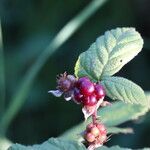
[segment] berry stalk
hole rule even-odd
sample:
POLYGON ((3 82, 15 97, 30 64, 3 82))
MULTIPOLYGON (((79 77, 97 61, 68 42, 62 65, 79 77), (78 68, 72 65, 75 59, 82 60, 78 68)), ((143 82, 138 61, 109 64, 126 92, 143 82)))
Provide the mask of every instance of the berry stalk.
POLYGON ((96 124, 97 118, 97 111, 96 109, 92 115, 92 120, 93 124, 96 124))

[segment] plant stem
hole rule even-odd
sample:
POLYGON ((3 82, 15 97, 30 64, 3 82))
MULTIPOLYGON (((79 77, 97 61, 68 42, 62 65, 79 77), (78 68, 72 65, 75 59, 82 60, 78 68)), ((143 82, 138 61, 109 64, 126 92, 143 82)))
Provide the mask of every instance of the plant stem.
POLYGON ((93 124, 96 124, 97 120, 97 111, 96 109, 92 115, 92 118, 93 124))
POLYGON ((5 103, 5 68, 4 70, 5 67, 4 62, 4 58, 3 45, 3 41, 2 32, 1 19, 0 21, 0 117, 1 117, 4 111, 5 103))
POLYGON ((36 61, 31 67, 28 71, 23 80, 23 81, 20 86, 10 103, 4 115, 1 120, 0 125, 0 129, 2 133, 2 131, 5 133, 9 125, 18 112, 21 108, 25 101, 30 90, 34 80, 37 75, 50 56, 63 44, 70 38, 88 18, 98 10, 98 8, 104 4, 107 0, 93 0, 90 4, 85 7, 81 12, 66 24, 60 31, 48 46, 43 52, 44 53, 40 54, 36 61))

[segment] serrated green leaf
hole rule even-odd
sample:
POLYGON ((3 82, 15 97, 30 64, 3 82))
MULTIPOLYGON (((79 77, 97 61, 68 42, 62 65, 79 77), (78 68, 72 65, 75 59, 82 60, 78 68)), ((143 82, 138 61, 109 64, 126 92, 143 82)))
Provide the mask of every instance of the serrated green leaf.
MULTIPOLYGON (((26 146, 24 146, 20 144, 15 144, 11 146, 11 147, 7 149, 9 150, 87 150, 85 146, 82 144, 77 142, 71 141, 64 141, 60 139, 56 139, 52 138, 40 145, 26 146)), ((132 150, 128 148, 122 148, 118 146, 114 146, 110 147, 103 146, 96 149, 97 150, 132 150)), ((145 150, 150 150, 149 148, 144 148, 146 149, 142 149, 145 150)), ((140 150, 139 148, 138 150, 140 150)))
POLYGON ((80 143, 73 141, 66 141, 59 139, 52 138, 43 143, 38 145, 28 146, 24 146, 20 144, 15 144, 11 146, 8 150, 86 150, 85 146, 81 143, 80 143))
MULTIPOLYGON (((114 146, 110 147, 103 146, 95 150, 133 150, 129 148, 123 148, 118 146, 114 146)), ((150 150, 150 148, 144 148, 142 149, 136 149, 139 150, 150 150)), ((135 148, 134 150, 136 150, 135 148)))
POLYGON ((96 39, 96 41, 92 44, 88 50, 80 54, 75 66, 75 73, 76 77, 87 76, 94 80, 99 80, 103 77, 112 75, 119 71, 122 67, 137 55, 141 50, 143 46, 143 40, 138 32, 133 28, 119 28, 105 32, 105 34, 96 39))
MULTIPOLYGON (((52 138, 43 143, 39 145, 27 146, 26 146, 19 144, 14 144, 9 148, 7 149, 10 150, 86 150, 86 148, 82 143, 78 143, 74 141, 65 141, 61 139, 56 138, 52 138)), ((118 146, 114 146, 110 147, 103 146, 96 149, 97 150, 131 150, 133 149, 126 148, 122 148, 118 146)), ((145 149, 140 149, 143 150, 150 150, 149 148, 143 148, 145 149)))
POLYGON ((125 102, 126 103, 139 104, 148 106, 148 100, 147 100, 144 92, 138 85, 127 79, 120 77, 105 77, 101 82, 101 84, 105 87, 106 93, 107 96, 114 100, 121 100, 125 102))
MULTIPOLYGON (((100 115, 100 119, 107 127, 111 127, 119 125, 127 121, 131 120, 136 119, 140 116, 144 115, 148 110, 148 107, 147 107, 140 105, 134 104, 136 105, 128 104, 123 103, 125 102, 119 101, 114 103, 110 106, 104 107, 99 109, 98 112, 99 117, 100 115)), ((79 139, 80 136, 78 135, 84 130, 85 130, 87 124, 91 122, 91 121, 89 118, 87 122, 83 122, 62 134, 60 137, 62 137, 66 139, 76 140, 79 139)))

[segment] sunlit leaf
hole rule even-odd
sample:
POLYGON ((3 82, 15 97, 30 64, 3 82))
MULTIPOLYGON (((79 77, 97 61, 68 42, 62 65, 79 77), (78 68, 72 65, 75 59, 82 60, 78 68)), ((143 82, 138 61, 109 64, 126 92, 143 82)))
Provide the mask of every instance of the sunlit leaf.
POLYGON ((133 28, 119 28, 105 32, 105 34, 97 38, 95 42, 91 45, 89 49, 81 54, 80 55, 76 63, 75 68, 75 72, 76 76, 80 77, 83 76, 87 76, 94 80, 99 80, 103 77, 106 76, 110 76, 114 74, 119 71, 122 67, 137 55, 141 50, 143 46, 143 40, 138 32, 133 28))

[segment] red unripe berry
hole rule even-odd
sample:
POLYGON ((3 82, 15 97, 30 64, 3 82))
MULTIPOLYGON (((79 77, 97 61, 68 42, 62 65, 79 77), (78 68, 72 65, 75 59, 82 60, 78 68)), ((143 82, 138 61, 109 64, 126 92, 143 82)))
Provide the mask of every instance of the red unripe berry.
POLYGON ((96 104, 97 102, 96 96, 93 94, 93 95, 85 97, 82 98, 83 105, 88 106, 92 106, 96 104))
POLYGON ((80 83, 85 81, 89 81, 91 80, 87 77, 83 77, 79 78, 78 82, 80 83))
POLYGON ((91 123, 87 125, 86 130, 88 132, 90 132, 93 127, 95 126, 93 125, 95 124, 91 123))
POLYGON ((95 141, 95 136, 94 135, 90 133, 86 133, 85 135, 85 139, 89 142, 91 143, 95 141))
POLYGON ((91 132, 89 133, 92 133, 95 137, 99 136, 100 132, 98 128, 96 126, 92 128, 91 127, 91 132))
POLYGON ((102 85, 98 84, 96 84, 95 87, 95 92, 97 100, 98 100, 105 96, 105 91, 102 85))
POLYGON ((101 135, 106 135, 107 133, 106 127, 102 124, 98 124, 96 125, 99 130, 101 135))
POLYGON ((77 80, 76 79, 73 75, 67 75, 67 79, 73 83, 77 80))
POLYGON ((90 81, 91 80, 87 77, 83 77, 79 78, 75 85, 77 88, 80 88, 81 83, 86 81, 90 81))
POLYGON ((79 89, 75 88, 74 91, 74 97, 75 101, 78 101, 76 102, 81 103, 83 95, 81 94, 79 89))
POLYGON ((91 95, 94 91, 94 84, 90 81, 86 80, 82 82, 80 86, 81 93, 85 96, 87 96, 91 95))
POLYGON ((100 144, 104 144, 107 140, 107 135, 105 134, 101 135, 98 137, 98 140, 100 144))

